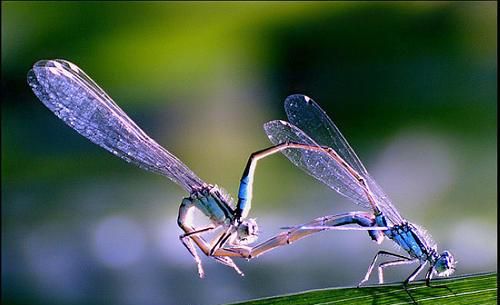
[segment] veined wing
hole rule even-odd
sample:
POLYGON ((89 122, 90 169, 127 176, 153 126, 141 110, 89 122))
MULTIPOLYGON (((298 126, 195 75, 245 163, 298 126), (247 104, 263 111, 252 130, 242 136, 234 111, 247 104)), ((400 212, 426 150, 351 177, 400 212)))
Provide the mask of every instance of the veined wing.
MULTIPOLYGON (((320 150, 294 149, 293 148, 283 150, 283 154, 295 165, 303 170, 307 173, 325 184, 342 195, 348 198, 354 202, 366 208, 372 208, 372 207, 363 189, 353 175, 348 172, 348 170, 335 160, 324 150, 320 150)), ((276 120, 265 123, 264 128, 270 140, 274 145, 286 142, 299 143, 314 146, 318 146, 318 144, 301 130, 295 126, 285 121, 276 120)))
POLYGON ((190 192, 195 188, 203 186, 204 182, 176 157, 162 147, 152 139, 131 120, 127 115, 94 81, 75 65, 67 61, 61 60, 43 60, 37 62, 28 73, 28 83, 36 95, 52 112, 69 126, 91 141, 119 157, 144 169, 166 176, 190 192))
POLYGON ((287 97, 284 104, 285 110, 290 123, 291 123, 315 140, 319 145, 331 147, 355 170, 364 177, 368 173, 364 166, 346 140, 334 123, 329 117, 319 106, 315 101, 308 97, 300 94, 296 94, 287 97))
POLYGON ((313 99, 303 95, 297 94, 286 97, 285 104, 285 108, 289 121, 313 139, 321 146, 325 146, 330 147, 337 152, 340 157, 346 162, 360 175, 364 178, 376 200, 380 210, 382 211, 394 222, 401 223, 403 219, 392 204, 387 196, 382 189, 370 175, 356 154, 340 131, 330 118, 313 99))

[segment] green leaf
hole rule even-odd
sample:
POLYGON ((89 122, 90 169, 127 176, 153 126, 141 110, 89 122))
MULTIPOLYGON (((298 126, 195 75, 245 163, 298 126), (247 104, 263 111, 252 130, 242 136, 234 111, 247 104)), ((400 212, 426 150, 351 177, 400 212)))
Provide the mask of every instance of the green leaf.
MULTIPOLYGON (((380 305, 389 304, 393 305, 400 304, 413 304, 412 300, 401 284, 385 284, 358 288, 354 287, 342 288, 330 288, 317 290, 313 290, 297 293, 252 300, 239 303, 235 303, 232 305, 280 305, 278 304, 295 305, 359 304, 380 305)), ((433 280, 430 285, 445 285, 450 289, 426 287, 424 282, 417 282, 409 285, 408 291, 419 305, 432 304, 438 304, 442 305, 451 304, 475 304, 479 305, 490 304, 497 304, 497 273, 482 274, 470 275, 447 279, 433 280)))

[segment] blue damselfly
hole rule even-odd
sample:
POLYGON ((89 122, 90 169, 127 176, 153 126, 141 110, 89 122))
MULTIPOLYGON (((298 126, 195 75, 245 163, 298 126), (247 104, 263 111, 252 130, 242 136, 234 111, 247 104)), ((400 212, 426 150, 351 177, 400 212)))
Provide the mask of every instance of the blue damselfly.
POLYGON ((233 204, 232 199, 226 191, 216 185, 208 184, 201 179, 176 157, 148 136, 89 76, 73 63, 57 59, 38 61, 28 73, 28 83, 37 97, 58 117, 84 137, 115 155, 141 168, 167 177, 185 189, 190 195, 182 200, 178 215, 178 224, 184 232, 179 238, 197 262, 199 276, 203 277, 204 273, 201 262, 194 245, 195 243, 203 253, 219 262, 235 269, 239 274, 244 275, 230 257, 242 257, 246 253, 256 249, 244 246, 256 241, 259 230, 255 219, 247 219, 251 206, 253 177, 257 162, 260 159, 284 149, 284 146, 272 147, 252 154, 248 161, 240 184, 237 203, 233 204), (191 215, 194 209, 200 210, 210 221, 211 225, 200 229, 193 224, 191 215), (209 243, 200 234, 222 228, 222 231, 209 243))
POLYGON ((383 283, 383 271, 385 267, 418 263, 417 267, 404 282, 405 286, 411 281, 429 264, 425 279, 428 286, 433 275, 448 276, 454 273, 456 262, 450 251, 438 252, 436 245, 421 227, 409 222, 401 216, 381 188, 368 173, 364 166, 339 130, 325 112, 309 97, 302 95, 291 95, 285 101, 285 108, 289 122, 278 120, 268 122, 264 126, 265 131, 272 143, 276 145, 290 145, 289 149, 281 150, 284 155, 295 165, 358 205, 371 210, 320 217, 304 224, 287 228, 286 232, 266 242, 266 246, 261 246, 249 255, 255 256, 279 246, 288 244, 311 234, 326 230, 367 230, 371 239, 380 244, 387 237, 410 255, 406 256, 386 251, 379 251, 373 259, 365 276, 358 285, 367 281, 380 256, 389 256, 396 259, 378 264, 379 283, 383 283), (308 146, 297 149, 296 144, 308 146), (358 225, 344 227, 344 225, 358 225))

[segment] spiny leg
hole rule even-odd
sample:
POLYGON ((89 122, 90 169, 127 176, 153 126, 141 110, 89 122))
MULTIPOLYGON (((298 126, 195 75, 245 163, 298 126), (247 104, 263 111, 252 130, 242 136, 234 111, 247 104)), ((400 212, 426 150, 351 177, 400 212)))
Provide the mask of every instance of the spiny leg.
POLYGON ((416 277, 423 269, 427 263, 428 262, 423 262, 425 263, 421 263, 403 283, 403 287, 406 292, 412 300, 414 304, 418 304, 411 294, 409 290, 408 289, 409 282, 413 281, 416 277))
POLYGON ((232 268, 239 274, 242 276, 244 276, 244 274, 239 268, 233 261, 232 259, 226 256, 213 256, 211 257, 220 263, 221 263, 232 268))
POLYGON ((423 262, 425 263, 421 263, 410 275, 404 282, 404 284, 406 287, 409 283, 410 282, 414 280, 423 269, 427 263, 428 262, 423 262))
POLYGON ((201 260, 197 253, 195 248, 194 247, 193 240, 189 238, 184 238, 181 234, 180 239, 182 243, 193 257, 197 266, 200 279, 204 277, 204 272, 201 260))
MULTIPOLYGON (((384 281, 383 276, 383 269, 390 266, 403 265, 414 263, 420 261, 417 259, 413 259, 409 258, 396 254, 384 251, 380 251, 374 258, 364 279, 358 284, 358 288, 363 282, 367 281, 375 263, 379 255, 389 255, 397 257, 400 257, 400 259, 394 261, 390 261, 379 264, 378 270, 379 284, 383 284, 384 281)), ((410 298, 415 305, 417 304, 416 301, 408 290, 406 284, 403 284, 403 288, 410 298)))
MULTIPOLYGON (((229 256, 239 256, 229 248, 224 248, 220 246, 215 246, 211 247, 205 242, 203 238, 202 238, 197 235, 191 235, 189 238, 193 240, 196 238, 200 238, 204 242, 204 246, 202 250, 206 255, 227 266, 233 268, 236 272, 242 276, 244 276, 244 274, 229 256)), ((224 245, 227 240, 232 234, 227 234, 223 231, 218 238, 218 240, 222 240, 220 245, 224 245), (224 238, 225 233, 228 238, 224 238)))
POLYGON ((218 262, 223 264, 232 268, 239 274, 244 277, 244 274, 229 256, 228 251, 231 256, 233 256, 233 253, 230 248, 223 248, 227 241, 235 232, 231 232, 232 228, 233 227, 229 227, 229 228, 214 238, 217 242, 211 246, 208 256, 212 258, 218 262))
MULTIPOLYGON (((193 243, 193 241, 205 255, 214 257, 215 256, 241 256, 233 251, 229 251, 221 248, 216 251, 215 255, 210 255, 211 247, 199 234, 213 229, 209 228, 211 227, 197 230, 187 223, 189 210, 193 208, 194 206, 190 198, 184 198, 179 208, 178 221, 178 225, 185 233, 180 236, 180 239, 183 244, 188 250, 195 260, 198 267, 198 272, 201 278, 204 274, 201 260, 198 255, 193 243)), ((240 274, 242 273, 230 258, 216 259, 216 260, 235 269, 240 274)))
POLYGON ((393 256, 404 260, 404 259, 408 260, 410 259, 406 257, 401 255, 385 251, 382 250, 382 251, 377 252, 372 261, 365 276, 362 280, 358 285, 359 288, 364 282, 365 282, 368 280, 371 273, 378 257, 381 255, 393 256))
MULTIPOLYGON (((204 272, 201 260, 193 244, 193 239, 190 238, 189 235, 194 236, 198 231, 193 228, 186 223, 188 218, 188 213, 194 206, 190 198, 184 198, 179 208, 178 219, 177 221, 179 226, 185 233, 179 236, 179 238, 182 243, 193 257, 197 266, 198 271, 200 278, 204 278, 204 272)), ((202 238, 197 236, 202 244, 207 244, 202 238)))
POLYGON ((200 229, 194 230, 194 227, 193 230, 193 231, 188 232, 181 235, 180 238, 185 238, 195 234, 199 234, 205 232, 207 232, 216 228, 214 226, 210 226, 202 229, 200 229))
POLYGON ((194 258, 198 266, 200 277, 202 277, 203 271, 201 261, 193 245, 193 241, 197 245, 200 250, 206 255, 225 265, 233 268, 238 274, 243 275, 243 274, 236 264, 232 261, 230 257, 240 257, 241 255, 229 248, 218 248, 213 255, 210 254, 210 249, 212 249, 206 241, 200 236, 196 234, 192 234, 185 238, 181 240, 186 247, 194 258))
MULTIPOLYGON (((203 269, 201 260, 198 255, 195 248, 194 247, 193 240, 193 236, 186 238, 181 238, 181 241, 188 250, 190 253, 194 258, 198 268, 198 271, 200 278, 204 278, 204 271, 203 269)), ((211 257, 220 263, 221 263, 232 268, 239 274, 243 276, 244 276, 244 274, 233 261, 232 259, 226 256, 217 256, 213 255, 209 257, 211 257)), ((198 236, 196 237, 202 240, 204 239, 198 236)))
MULTIPOLYGON (((203 269, 201 260, 197 253, 196 249, 194 247, 193 240, 191 237, 194 235, 199 235, 200 233, 207 232, 216 228, 212 226, 209 227, 205 228, 197 230, 196 231, 193 227, 192 230, 179 236, 180 239, 183 244, 188 250, 189 252, 193 257, 197 265, 200 278, 204 278, 204 271, 203 269)), ((198 237, 204 241, 202 237, 198 237)))
POLYGON ((393 261, 390 261, 379 264, 378 270, 379 284, 383 284, 384 283, 383 270, 385 268, 391 266, 403 265, 410 264, 414 263, 418 261, 418 259, 414 260, 407 258, 403 259, 401 259, 393 261))
POLYGON ((407 285, 403 284, 403 288, 406 293, 410 298, 412 300, 412 304, 414 305, 418 305, 417 301, 415 299, 410 292, 407 285))
POLYGON ((427 272, 425 278, 426 282, 426 286, 432 288, 443 288, 447 289, 447 290, 455 295, 455 293, 446 285, 431 285, 430 280, 431 282, 433 272, 433 268, 431 266, 427 272))
POLYGON ((209 254, 211 256, 213 256, 216 251, 224 245, 234 232, 234 227, 232 226, 230 226, 223 232, 218 236, 217 241, 211 248, 209 254))

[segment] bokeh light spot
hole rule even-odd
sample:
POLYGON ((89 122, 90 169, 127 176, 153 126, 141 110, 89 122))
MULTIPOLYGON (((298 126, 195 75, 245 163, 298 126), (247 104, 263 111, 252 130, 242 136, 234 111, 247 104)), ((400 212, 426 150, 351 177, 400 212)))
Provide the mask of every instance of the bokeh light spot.
POLYGON ((93 238, 93 250, 96 257, 101 263, 109 267, 116 268, 120 268, 128 266, 140 260, 144 253, 145 246, 144 233, 141 227, 134 221, 124 216, 113 216, 104 219, 95 227, 93 238))

